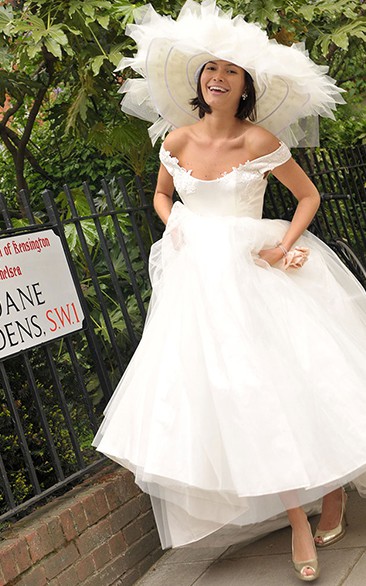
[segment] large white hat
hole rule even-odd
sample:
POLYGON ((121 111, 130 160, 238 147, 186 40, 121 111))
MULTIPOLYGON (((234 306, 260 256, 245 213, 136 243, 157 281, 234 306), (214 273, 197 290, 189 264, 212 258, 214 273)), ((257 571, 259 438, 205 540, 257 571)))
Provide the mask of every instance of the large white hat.
MULTIPOLYGON (((122 110, 128 114, 153 122, 149 132, 153 142, 173 128, 191 124, 198 120, 198 112, 192 110, 189 101, 196 96, 197 71, 209 60, 220 59, 232 62, 248 71, 253 78, 257 96, 257 123, 270 131, 291 146, 297 146, 311 126, 309 120, 315 121, 318 115, 334 118, 333 111, 337 104, 344 103, 341 93, 334 80, 326 75, 328 67, 316 65, 308 56, 302 43, 288 47, 269 39, 266 34, 258 25, 246 22, 242 16, 232 17, 231 13, 223 13, 216 5, 216 0, 204 0, 201 4, 188 0, 181 10, 177 20, 157 14, 150 4, 135 11, 135 24, 129 25, 125 31, 137 43, 137 53, 131 58, 123 58, 117 69, 122 70, 129 66, 142 77, 126 80, 120 91, 125 94, 121 104, 122 110)), ((314 144, 317 138, 313 135, 304 137, 303 146, 314 144)))

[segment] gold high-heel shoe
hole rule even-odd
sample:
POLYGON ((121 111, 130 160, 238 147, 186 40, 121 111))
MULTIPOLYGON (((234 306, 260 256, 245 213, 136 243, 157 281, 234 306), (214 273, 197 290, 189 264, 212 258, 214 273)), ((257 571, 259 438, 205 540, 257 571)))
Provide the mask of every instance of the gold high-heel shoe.
POLYGON ((330 530, 321 530, 317 528, 314 537, 314 541, 317 547, 322 548, 330 545, 338 541, 343 538, 346 532, 347 521, 345 509, 346 509, 347 496, 344 490, 342 492, 342 506, 341 510, 340 521, 338 525, 334 528, 330 530))
MULTIPOLYGON (((300 562, 295 562, 294 559, 293 536, 292 538, 292 560, 296 575, 300 580, 309 582, 315 580, 319 577, 320 571, 318 560, 316 555, 316 551, 314 551, 315 557, 312 559, 300 562), (310 574, 306 574, 305 571, 310 570, 313 572, 310 574)), ((312 537, 311 528, 309 524, 308 524, 311 537, 312 537)))

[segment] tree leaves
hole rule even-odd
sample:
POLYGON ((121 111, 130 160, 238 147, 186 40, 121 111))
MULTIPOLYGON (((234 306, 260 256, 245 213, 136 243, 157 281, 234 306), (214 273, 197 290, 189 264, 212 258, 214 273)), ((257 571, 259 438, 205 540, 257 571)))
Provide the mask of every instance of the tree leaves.
POLYGON ((92 145, 97 147, 99 151, 108 156, 116 155, 118 153, 123 162, 137 175, 142 175, 143 173, 149 156, 152 151, 152 146, 147 131, 147 123, 141 120, 134 120, 130 119, 122 124, 112 126, 108 126, 100 122, 94 125, 90 130, 88 137, 89 141, 92 145))
POLYGON ((322 35, 316 42, 315 45, 320 45, 323 55, 326 55, 329 49, 330 44, 333 43, 337 46, 345 51, 349 48, 350 37, 357 37, 364 41, 366 40, 366 18, 359 18, 358 20, 338 28, 329 34, 322 35))
POLYGON ((20 56, 25 51, 30 59, 37 57, 42 53, 42 47, 45 46, 49 52, 59 59, 62 59, 62 47, 66 47, 70 42, 65 32, 63 23, 53 24, 49 24, 49 18, 46 22, 41 18, 31 13, 26 15, 26 18, 15 18, 14 13, 5 28, 7 36, 11 37, 18 40, 18 44, 15 48, 15 56, 17 48, 20 56), (19 43, 20 38, 22 43, 19 43))
POLYGON ((329 52, 332 45, 338 47, 344 51, 348 49, 349 45, 350 39, 356 37, 365 40, 366 36, 366 21, 363 15, 360 3, 355 0, 337 0, 333 1, 325 0, 316 0, 310 4, 306 3, 301 0, 293 0, 285 7, 285 13, 289 16, 292 14, 300 15, 308 24, 308 39, 313 38, 315 51, 320 50, 321 55, 325 57, 329 56, 329 52))
POLYGON ((0 57, 1 69, 9 72, 12 71, 12 63, 13 59, 11 54, 8 50, 6 46, 1 47, 0 45, 0 57))
POLYGON ((66 132, 76 125, 79 116, 84 123, 87 118, 87 111, 90 106, 90 95, 93 93, 92 90, 93 83, 90 75, 85 75, 81 78, 81 82, 80 86, 75 88, 76 91, 74 92, 72 101, 68 113, 66 124, 66 132))
POLYGON ((357 19, 359 15, 359 3, 355 0, 336 0, 333 2, 326 0, 317 0, 310 4, 306 3, 306 4, 299 3, 298 12, 300 14, 309 22, 313 21, 317 17, 324 17, 329 16, 333 17, 333 20, 341 15, 350 19, 357 19))
POLYGON ((11 7, 9 6, 0 6, 0 31, 4 33, 4 34, 8 36, 9 34, 9 30, 11 27, 12 22, 13 18, 13 12, 11 7))
MULTIPOLYGON (((145 2, 120 0, 30 0, 15 9, 10 4, 0 7, 0 100, 13 104, 21 100, 25 105, 17 111, 11 122, 20 132, 25 126, 36 92, 42 85, 49 88, 36 123, 52 130, 62 146, 63 155, 67 158, 72 147, 72 140, 64 140, 65 135, 85 140, 88 146, 94 145, 104 157, 118 157, 137 173, 142 174, 151 149, 145 125, 141 126, 140 121, 127 119, 120 111, 117 91, 120 80, 113 72, 123 56, 128 56, 134 49, 133 43, 124 33, 124 27, 133 20, 133 10, 145 2), (54 65, 51 77, 46 66, 50 58, 54 65)), ((352 56, 360 54, 366 35, 365 6, 357 0, 290 0, 284 4, 281 0, 217 0, 223 10, 232 9, 233 15, 242 14, 251 22, 258 22, 267 29, 269 36, 286 45, 305 40, 314 61, 330 65, 330 74, 348 80, 346 86, 354 102, 358 94, 366 91, 358 59, 352 60, 352 56)), ((183 2, 162 0, 154 0, 154 8, 160 13, 176 16, 183 2)), ((40 149, 38 155, 50 165, 48 152, 42 153, 40 149)), ((88 161, 88 173, 93 162, 88 161)))
POLYGON ((107 30, 110 24, 111 19, 122 21, 121 23, 123 27, 129 22, 133 21, 133 12, 138 5, 122 0, 115 0, 113 3, 108 0, 84 0, 81 2, 77 0, 70 1, 69 16, 73 16, 76 12, 84 14, 86 25, 96 22, 103 28, 107 30))
POLYGON ((0 104, 4 103, 6 94, 14 97, 17 101, 23 99, 25 95, 35 95, 41 86, 39 82, 35 80, 31 80, 23 73, 19 71, 11 71, 10 73, 0 69, 0 104))
POLYGON ((90 63, 91 65, 92 73, 93 71, 94 76, 98 75, 100 71, 100 69, 105 59, 107 59, 107 56, 103 54, 104 55, 99 55, 91 59, 90 63))
POLYGON ((122 27, 125 27, 128 23, 133 22, 133 13, 139 4, 133 4, 129 2, 125 2, 124 0, 116 0, 113 4, 111 11, 113 18, 120 20, 122 27))

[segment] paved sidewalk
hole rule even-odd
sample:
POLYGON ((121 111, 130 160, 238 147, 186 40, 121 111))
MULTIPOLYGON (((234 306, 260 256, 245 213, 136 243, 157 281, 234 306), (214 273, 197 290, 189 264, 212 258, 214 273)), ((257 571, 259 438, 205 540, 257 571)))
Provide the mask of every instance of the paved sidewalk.
MULTIPOLYGON (((239 545, 222 548, 211 548, 193 547, 167 551, 142 579, 137 582, 136 586, 297 586, 300 582, 293 572, 290 553, 291 536, 289 528, 285 528, 244 547, 239 545)), ((348 530, 344 539, 328 548, 318 551, 321 568, 321 576, 315 583, 320 586, 366 586, 366 499, 361 499, 356 492, 350 492, 347 507, 348 530)), ((318 516, 311 519, 313 529, 317 522, 318 516)))

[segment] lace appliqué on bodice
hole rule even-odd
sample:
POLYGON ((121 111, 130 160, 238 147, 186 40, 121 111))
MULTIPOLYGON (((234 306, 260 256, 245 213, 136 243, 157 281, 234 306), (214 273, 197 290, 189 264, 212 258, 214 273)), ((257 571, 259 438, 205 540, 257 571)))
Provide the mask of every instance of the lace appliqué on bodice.
POLYGON ((192 177, 192 170, 188 170, 181 166, 180 166, 178 158, 171 155, 170 151, 166 150, 162 144, 160 152, 160 160, 171 175, 174 176, 176 172, 180 172, 192 179, 197 181, 210 182, 220 181, 232 173, 236 173, 240 174, 248 165, 252 166, 258 172, 262 174, 273 169, 287 161, 292 156, 287 146, 281 141, 279 147, 274 151, 266 155, 250 160, 233 167, 231 171, 223 172, 218 178, 211 180, 204 180, 192 177))
POLYGON ((264 176, 268 172, 287 161, 291 156, 289 149, 284 143, 280 143, 279 147, 273 152, 258 158, 244 162, 224 173, 216 179, 210 180, 204 180, 192 176, 192 170, 188 170, 179 165, 179 160, 162 146, 160 150, 160 159, 163 165, 172 176, 175 188, 182 200, 192 211, 205 215, 223 215, 248 216, 257 218, 261 217, 265 187, 267 183, 264 176))
POLYGON ((195 193, 197 188, 197 184, 193 181, 191 176, 192 170, 187 170, 179 165, 179 160, 175 157, 171 156, 170 152, 168 151, 162 146, 160 150, 160 160, 164 166, 173 177, 174 181, 174 185, 178 193, 184 192, 191 194, 195 193))

